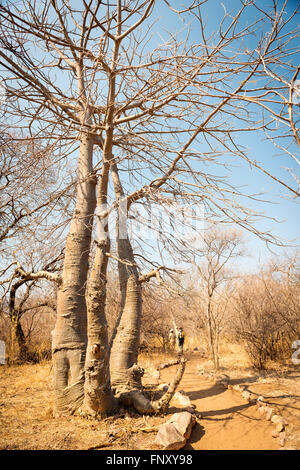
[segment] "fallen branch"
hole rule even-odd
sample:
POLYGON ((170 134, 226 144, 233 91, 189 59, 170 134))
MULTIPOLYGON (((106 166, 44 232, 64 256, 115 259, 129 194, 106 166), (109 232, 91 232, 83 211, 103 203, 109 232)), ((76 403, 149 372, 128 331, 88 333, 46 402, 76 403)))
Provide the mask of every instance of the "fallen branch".
POLYGON ((157 432, 159 430, 159 426, 156 426, 152 427, 147 427, 138 429, 138 431, 140 431, 148 433, 153 432, 157 432))
POLYGON ((110 447, 116 439, 116 438, 114 439, 109 442, 105 442, 98 444, 98 445, 87 448, 87 450, 96 450, 98 449, 110 447))

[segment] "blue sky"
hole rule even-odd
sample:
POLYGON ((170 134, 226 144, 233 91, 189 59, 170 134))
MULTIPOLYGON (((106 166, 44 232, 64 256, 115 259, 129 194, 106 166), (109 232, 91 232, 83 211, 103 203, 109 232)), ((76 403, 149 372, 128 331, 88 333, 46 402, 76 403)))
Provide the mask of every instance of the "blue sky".
MULTIPOLYGON (((248 241, 247 246, 250 257, 244 259, 244 269, 255 269, 263 262, 274 253, 281 255, 286 252, 294 251, 295 247, 300 247, 300 207, 291 196, 288 190, 282 187, 255 168, 250 169, 246 162, 240 160, 235 162, 236 166, 231 172, 230 179, 237 185, 244 185, 253 193, 263 192, 266 196, 262 197, 272 203, 265 203, 251 202, 251 207, 259 212, 264 212, 266 216, 277 219, 279 223, 266 219, 260 221, 257 225, 262 231, 269 230, 288 245, 293 245, 293 247, 282 247, 270 246, 271 252, 263 241, 251 234, 246 234, 248 241)), ((240 137, 240 142, 249 149, 249 155, 252 159, 262 163, 266 170, 278 177, 284 174, 284 180, 291 184, 295 183, 292 177, 285 168, 292 168, 299 179, 299 165, 271 143, 267 141, 263 135, 259 134, 255 135, 249 133, 240 137)), ((238 0, 210 0, 203 7, 207 15, 207 26, 209 31, 214 31, 224 13, 223 3, 227 11, 234 10, 242 3, 238 0)), ((298 5, 297 1, 289 0, 287 6, 287 12, 291 14, 298 5)), ((165 23, 168 16, 167 7, 163 6, 160 10, 165 23)), ((255 18, 256 13, 254 9, 251 15, 247 10, 247 20, 250 24, 255 18)), ((175 24, 173 16, 172 23, 168 25, 174 28, 182 26, 180 19, 175 24)), ((264 0, 258 3, 261 8, 266 8, 271 2, 264 0)), ((291 24, 291 28, 299 25, 299 14, 291 24)), ((191 37, 197 39, 197 29, 193 30, 193 25, 191 37)), ((180 4, 185 4, 188 2, 175 2, 178 9, 180 4)), ((296 144, 293 149, 299 154, 296 144)), ((253 42, 250 37, 249 46, 253 42)), ((280 1, 279 7, 285 2, 280 1)), ((164 38, 164 31, 160 33, 164 38)))

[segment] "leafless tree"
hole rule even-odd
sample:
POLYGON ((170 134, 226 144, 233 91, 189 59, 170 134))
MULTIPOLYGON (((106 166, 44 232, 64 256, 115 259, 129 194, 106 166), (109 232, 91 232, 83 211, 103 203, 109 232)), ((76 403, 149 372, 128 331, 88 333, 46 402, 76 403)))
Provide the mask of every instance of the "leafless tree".
POLYGON ((64 254, 62 252, 50 261, 45 264, 41 270, 35 273, 32 268, 27 273, 17 261, 16 266, 12 274, 6 281, 2 281, 3 287, 8 284, 5 289, 8 293, 8 300, 5 308, 5 293, 2 297, 3 307, 4 312, 7 311, 6 316, 9 320, 10 324, 11 339, 11 350, 10 359, 13 363, 14 360, 21 361, 27 359, 28 353, 28 348, 27 339, 22 327, 22 318, 25 314, 34 309, 39 309, 42 307, 52 307, 52 303, 49 300, 49 296, 44 294, 43 299, 39 299, 32 303, 32 294, 37 283, 42 279, 46 279, 52 281, 56 281, 59 277, 59 266, 64 254))
MULTIPOLYGON (((26 336, 23 331, 21 320, 23 314, 29 311, 29 302, 38 280, 36 276, 32 279, 28 275, 24 277, 19 268, 21 262, 26 268, 26 272, 34 273, 39 264, 39 269, 52 271, 58 269, 58 262, 62 259, 63 249, 60 244, 60 236, 59 221, 66 223, 66 211, 62 211, 66 196, 70 197, 72 185, 64 185, 62 190, 60 186, 59 170, 51 160, 49 150, 31 139, 18 139, 15 133, 2 132, 1 136, 0 155, 1 160, 0 181, 1 228, 0 233, 0 250, 1 256, 0 279, 1 296, 5 306, 5 318, 9 325, 12 343, 11 354, 19 360, 27 356, 27 345, 26 336)), ((39 306, 45 305, 45 301, 40 301, 39 306)))
POLYGON ((67 186, 65 177, 63 186, 57 161, 51 161, 52 156, 51 149, 42 146, 30 139, 22 139, 15 133, 2 131, 0 141, 0 206, 1 228, 0 234, 1 252, 8 260, 12 258, 11 253, 18 248, 16 241, 18 238, 23 240, 29 232, 29 240, 31 239, 35 231, 39 230, 39 236, 41 240, 45 231, 46 219, 48 223, 47 234, 49 237, 50 227, 49 216, 56 217, 56 227, 58 224, 59 214, 64 196, 70 197, 71 193, 72 181, 67 186))
MULTIPOLYGON (((264 164, 250 158, 237 136, 245 132, 272 132, 272 139, 281 137, 276 125, 283 126, 285 137, 295 140, 295 107, 288 97, 295 84, 297 68, 293 63, 294 45, 298 32, 290 28, 297 11, 286 17, 284 4, 281 9, 275 1, 272 10, 263 11, 256 1, 243 1, 239 10, 225 16, 213 33, 207 30, 203 16, 205 2, 188 2, 180 12, 165 2, 174 18, 180 17, 185 21, 183 31, 169 35, 159 43, 151 38, 159 4, 155 0, 106 2, 85 0, 78 6, 63 0, 41 0, 38 5, 25 0, 22 5, 11 1, 0 7, 1 27, 0 65, 5 71, 3 79, 7 92, 6 111, 18 129, 35 140, 47 141, 57 156, 72 161, 74 152, 78 152, 75 208, 68 229, 63 270, 61 276, 51 276, 58 286, 57 320, 53 336, 53 355, 57 413, 71 413, 82 405, 104 414, 116 405, 111 391, 110 374, 117 376, 121 388, 126 374, 132 369, 133 386, 138 388, 134 395, 140 410, 156 408, 144 402, 139 390, 139 370, 136 364, 139 339, 142 283, 154 278, 160 281, 166 265, 155 265, 146 273, 140 273, 132 240, 117 236, 117 253, 111 254, 111 234, 105 217, 121 206, 129 212, 139 201, 167 205, 169 198, 185 203, 202 204, 210 217, 237 224, 268 241, 275 241, 269 233, 263 233, 254 226, 255 214, 240 199, 253 200, 259 196, 244 192, 224 177, 228 167, 225 157, 239 158, 274 180, 294 196, 299 196, 297 181, 292 187, 285 174, 274 176, 264 164), (123 366, 109 371, 105 310, 107 267, 111 255, 119 261, 121 292, 121 316, 111 351, 111 365, 116 364, 113 351, 119 347, 123 366), (88 276, 95 207, 102 236, 96 244, 93 265, 88 276), (192 20, 198 29, 197 41, 190 39, 188 24, 192 20), (248 22, 247 11, 256 12, 257 18, 248 22), (255 46, 246 44, 250 37, 255 39, 255 46), (109 177, 114 183, 110 192, 109 177)), ((183 364, 167 398, 167 403, 183 369, 183 364)), ((296 156, 290 147, 289 152, 295 162, 296 156)), ((145 266, 152 266, 149 259, 145 266)))
POLYGON ((292 353, 292 344, 299 336, 299 254, 297 253, 293 256, 279 260, 273 259, 267 267, 259 273, 242 280, 236 290, 234 297, 234 304, 237 315, 236 329, 239 338, 243 340, 253 366, 259 369, 265 368, 267 361, 271 359, 277 360, 290 358, 292 353))
POLYGON ((240 234, 236 231, 222 231, 216 228, 212 228, 199 239, 199 247, 196 251, 195 263, 200 280, 200 286, 203 296, 200 309, 204 308, 204 314, 206 318, 205 324, 207 329, 211 356, 215 368, 219 369, 219 340, 221 332, 224 327, 224 317, 226 314, 226 294, 225 290, 226 284, 234 278, 234 273, 230 267, 230 263, 237 257, 242 255, 242 242, 240 234))

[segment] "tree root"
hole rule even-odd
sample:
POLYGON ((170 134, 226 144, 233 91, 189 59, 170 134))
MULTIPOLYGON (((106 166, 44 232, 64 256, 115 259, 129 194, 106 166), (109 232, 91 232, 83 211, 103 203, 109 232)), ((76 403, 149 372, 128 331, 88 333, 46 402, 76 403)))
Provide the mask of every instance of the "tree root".
POLYGON ((156 367, 157 370, 161 370, 165 368, 172 367, 170 366, 176 365, 180 363, 180 359, 178 358, 179 359, 175 359, 167 363, 163 363, 156 367))
POLYGON ((122 393, 118 397, 121 403, 122 403, 126 406, 133 406, 139 413, 146 414, 152 414, 161 413, 166 411, 173 396, 182 378, 185 369, 186 361, 183 355, 178 361, 179 363, 175 376, 170 385, 166 393, 159 399, 154 401, 149 399, 138 389, 137 389, 122 393))

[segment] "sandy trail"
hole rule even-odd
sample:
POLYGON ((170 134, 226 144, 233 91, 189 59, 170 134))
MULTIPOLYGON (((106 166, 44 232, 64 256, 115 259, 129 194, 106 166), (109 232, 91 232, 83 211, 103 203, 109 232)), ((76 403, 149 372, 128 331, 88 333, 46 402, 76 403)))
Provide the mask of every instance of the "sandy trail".
MULTIPOLYGON (((228 390, 222 385, 216 384, 214 380, 199 376, 197 372, 197 361, 193 360, 188 362, 184 376, 178 388, 184 391, 198 411, 202 416, 201 420, 197 422, 193 429, 191 437, 184 449, 207 450, 276 450, 280 448, 278 440, 273 438, 271 434, 274 426, 271 422, 263 419, 258 413, 256 405, 250 404, 238 393, 228 390)), ((253 375, 238 377, 231 380, 232 384, 246 384, 255 394, 255 379, 253 375)), ((299 396, 298 398, 298 407, 294 407, 292 416, 295 423, 300 426, 299 396)), ((171 369, 162 371, 161 376, 162 381, 169 381, 172 374, 171 369)), ((262 389, 268 390, 263 383, 257 393, 258 397, 262 389)), ((173 406, 169 411, 173 412, 180 411, 173 406)))
MULTIPOLYGON (((54 393, 52 381, 52 368, 50 362, 43 364, 29 364, 21 366, 0 368, 0 449, 54 449, 79 450, 89 449, 126 450, 155 450, 154 441, 157 430, 173 413, 183 410, 173 398, 167 415, 157 416, 142 416, 132 411, 100 421, 93 419, 87 420, 79 416, 54 419, 52 413, 54 402, 54 393), (146 427, 151 432, 143 432, 146 427)), ((271 436, 273 425, 260 416, 256 407, 246 402, 239 393, 231 391, 216 383, 216 378, 209 375, 199 375, 197 366, 201 360, 194 355, 189 358, 183 378, 178 389, 184 391, 196 407, 196 412, 202 415, 195 425, 185 450, 275 450, 280 448, 279 441, 271 436)), ((271 403, 279 404, 283 414, 289 421, 288 432, 292 440, 290 444, 300 450, 300 398, 299 387, 300 371, 296 371, 287 379, 267 379, 267 384, 254 374, 244 369, 239 371, 228 368, 225 370, 233 384, 245 384, 250 390, 258 395, 269 396, 271 403)), ((175 365, 161 371, 160 383, 169 383, 175 373, 175 365)), ((152 360, 148 365, 157 366, 157 360, 152 360)), ((148 374, 148 382, 153 384, 153 378, 148 374)))

